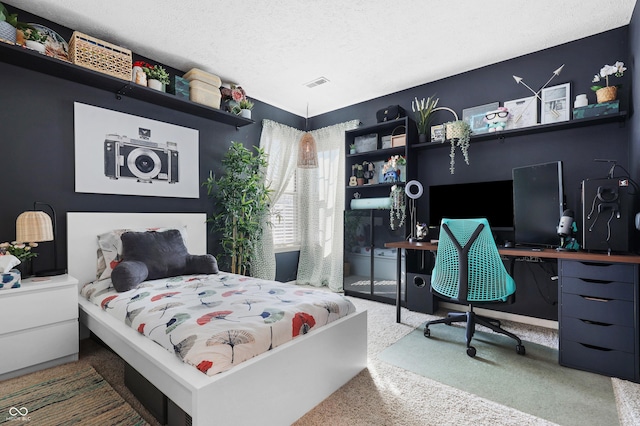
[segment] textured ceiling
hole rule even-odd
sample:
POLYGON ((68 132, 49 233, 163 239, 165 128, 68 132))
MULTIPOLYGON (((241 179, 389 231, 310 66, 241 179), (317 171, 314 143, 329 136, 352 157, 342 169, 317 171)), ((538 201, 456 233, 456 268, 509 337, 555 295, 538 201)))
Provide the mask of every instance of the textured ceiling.
POLYGON ((225 81, 241 84, 248 96, 302 116, 312 116, 522 55, 626 25, 630 20, 636 0, 497 0, 488 3, 475 0, 397 0, 392 2, 379 0, 217 0, 112 0, 99 2, 83 0, 7 0, 3 2, 65 26, 128 48, 142 55, 185 71, 195 67, 214 73, 225 81), (310 89, 304 84, 323 76, 330 82, 310 89))

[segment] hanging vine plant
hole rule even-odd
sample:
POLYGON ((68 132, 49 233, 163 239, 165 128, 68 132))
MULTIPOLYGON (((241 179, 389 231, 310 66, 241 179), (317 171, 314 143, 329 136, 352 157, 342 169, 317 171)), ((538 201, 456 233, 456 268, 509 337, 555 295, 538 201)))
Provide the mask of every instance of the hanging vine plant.
POLYGON ((456 146, 460 148, 464 158, 465 163, 469 166, 469 157, 468 150, 470 141, 471 131, 469 124, 461 120, 457 120, 455 121, 446 123, 445 127, 446 129, 446 137, 450 142, 451 146, 450 151, 450 173, 454 175, 455 169, 455 150, 456 146))
POLYGON ((267 165, 267 154, 260 148, 254 146, 255 154, 238 142, 232 142, 230 148, 221 162, 225 173, 220 177, 216 179, 211 170, 207 180, 203 184, 207 189, 207 194, 215 200, 214 214, 206 220, 213 224, 213 230, 220 233, 223 256, 219 261, 233 273, 245 275, 251 275, 251 264, 254 259, 256 244, 262 234, 264 220, 270 213, 269 204, 271 191, 266 183, 265 172, 267 165))
POLYGON ((396 185, 392 185, 390 193, 390 229, 395 230, 400 228, 404 225, 406 218, 406 213, 405 192, 402 186, 396 185))

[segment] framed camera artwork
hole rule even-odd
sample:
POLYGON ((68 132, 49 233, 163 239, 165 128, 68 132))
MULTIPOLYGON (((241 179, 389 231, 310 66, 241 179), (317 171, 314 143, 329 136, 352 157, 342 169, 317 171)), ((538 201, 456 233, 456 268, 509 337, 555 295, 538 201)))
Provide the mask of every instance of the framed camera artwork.
POLYGON ((541 94, 542 103, 541 112, 541 124, 547 124, 566 121, 570 120, 570 83, 567 83, 542 89, 541 94))
POLYGON ((430 139, 432 143, 443 143, 445 140, 445 131, 444 124, 439 124, 441 125, 437 125, 431 126, 431 137, 430 139))
POLYGON ((536 96, 532 96, 524 98, 507 101, 504 102, 504 107, 508 109, 509 113, 509 117, 505 129, 516 129, 533 126, 538 124, 538 100, 536 96))
POLYGON ((488 132, 488 126, 484 119, 486 113, 494 110, 499 107, 499 101, 491 103, 474 107, 465 109, 463 109, 463 114, 462 120, 468 123, 471 129, 472 134, 480 134, 488 132))
POLYGON ((197 130, 98 107, 74 102, 75 164, 75 192, 90 193, 190 198, 199 198, 198 142, 200 134, 197 130))

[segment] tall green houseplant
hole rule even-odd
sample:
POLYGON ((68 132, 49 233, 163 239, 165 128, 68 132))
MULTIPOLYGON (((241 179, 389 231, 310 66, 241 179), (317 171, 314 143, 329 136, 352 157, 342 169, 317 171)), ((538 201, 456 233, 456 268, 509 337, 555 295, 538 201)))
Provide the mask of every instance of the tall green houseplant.
POLYGON ((215 200, 215 207, 214 214, 206 220, 213 224, 213 229, 221 234, 221 242, 223 253, 222 264, 228 266, 230 272, 245 275, 251 275, 251 265, 256 249, 256 243, 262 235, 264 220, 269 214, 270 190, 265 180, 265 171, 267 164, 267 154, 260 148, 254 146, 255 154, 238 142, 232 142, 230 147, 222 161, 224 172, 222 176, 216 179, 212 172, 203 184, 207 189, 207 194, 215 200))

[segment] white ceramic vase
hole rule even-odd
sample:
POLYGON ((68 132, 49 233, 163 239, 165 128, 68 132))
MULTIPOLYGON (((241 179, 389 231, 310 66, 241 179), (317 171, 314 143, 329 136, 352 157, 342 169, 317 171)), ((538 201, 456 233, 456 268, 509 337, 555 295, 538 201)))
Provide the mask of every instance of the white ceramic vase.
POLYGON ((251 110, 247 109, 241 109, 240 112, 240 116, 244 118, 251 119, 251 110))
POLYGON ((148 79, 147 82, 147 86, 152 89, 160 91, 164 91, 164 87, 163 83, 158 80, 154 79, 148 79))

